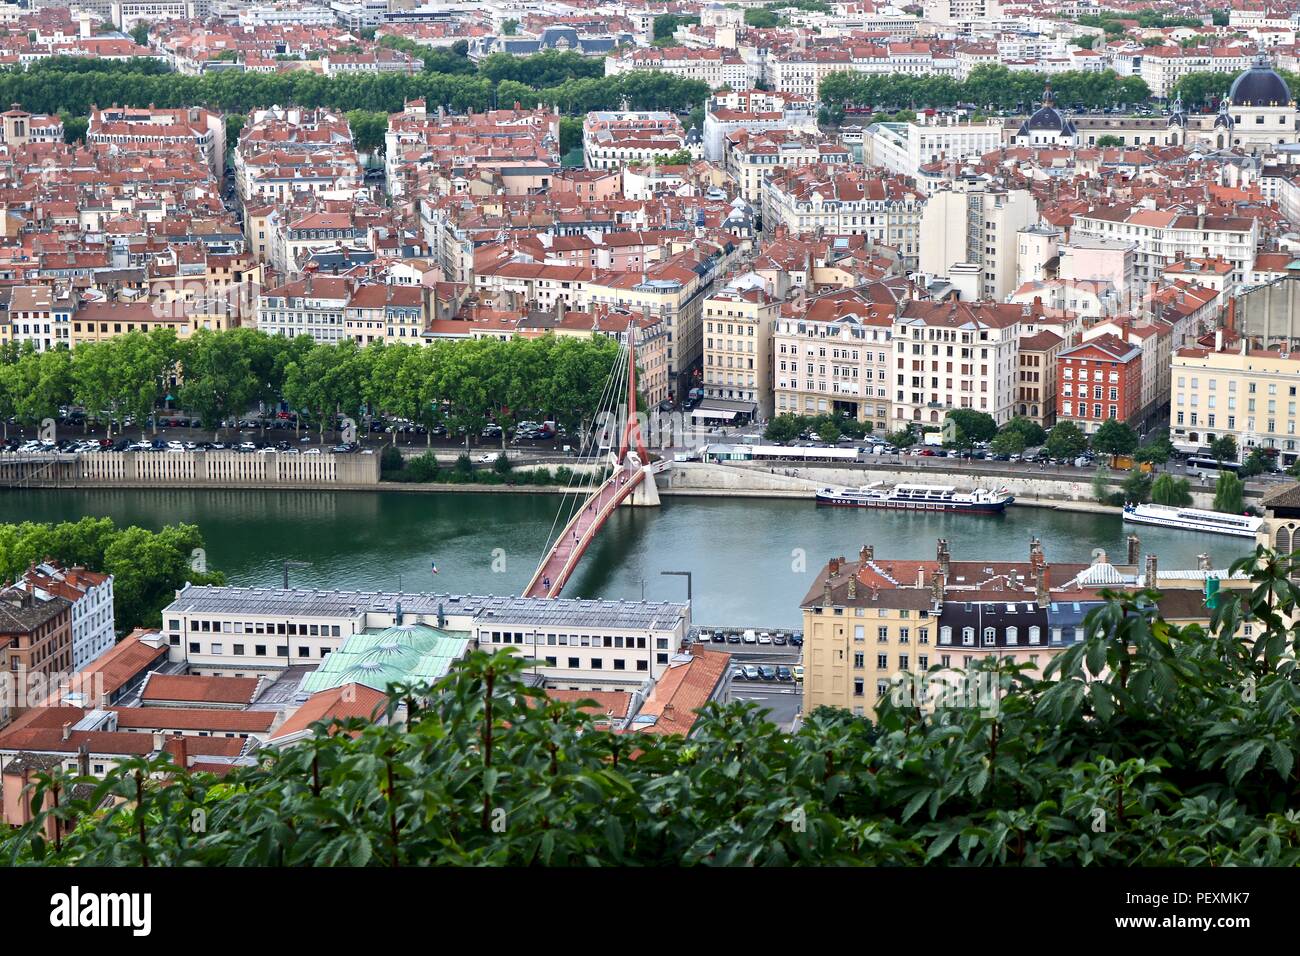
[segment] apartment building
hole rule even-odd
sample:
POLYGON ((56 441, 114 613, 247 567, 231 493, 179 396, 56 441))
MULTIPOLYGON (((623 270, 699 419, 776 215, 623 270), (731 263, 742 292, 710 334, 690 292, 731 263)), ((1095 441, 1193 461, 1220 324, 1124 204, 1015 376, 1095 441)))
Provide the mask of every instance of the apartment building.
POLYGON ((194 145, 219 179, 223 176, 226 146, 224 116, 203 108, 171 109, 124 107, 114 107, 92 110, 85 138, 87 145, 115 145, 122 153, 181 144, 194 145))
POLYGON ((665 72, 685 79, 705 82, 712 91, 725 86, 734 90, 751 88, 760 77, 756 71, 733 51, 716 48, 699 49, 682 46, 630 50, 605 57, 605 76, 615 76, 629 72, 665 72))
POLYGON ((691 148, 697 157, 701 150, 699 139, 690 142, 679 118, 674 113, 658 111, 637 112, 633 111, 603 112, 587 113, 583 126, 583 141, 584 161, 587 168, 602 169, 620 168, 634 162, 644 163, 691 148))
POLYGON ((184 302, 166 303, 154 300, 120 301, 101 301, 82 302, 72 315, 70 344, 73 348, 84 342, 97 342, 132 332, 147 332, 157 329, 172 329, 179 339, 187 339, 198 329, 222 330, 231 326, 229 315, 224 311, 209 311, 209 304, 184 302))
POLYGON ((1138 282, 1155 283, 1169 266, 1181 258, 1225 259, 1233 265, 1231 280, 1234 284, 1245 280, 1253 266, 1259 238, 1259 222, 1254 218, 1209 214, 1202 209, 1193 214, 1170 209, 1160 210, 1151 203, 1145 205, 1119 205, 1095 208, 1075 214, 1070 233, 1071 241, 1083 236, 1098 238, 1128 240, 1134 243, 1133 275, 1138 282))
POLYGON ((763 194, 762 220, 765 233, 784 225, 791 234, 815 234, 841 236, 863 235, 873 242, 888 246, 898 251, 904 267, 915 268, 920 249, 920 224, 925 201, 919 191, 909 181, 861 166, 842 167, 819 164, 792 168, 777 168, 766 178, 763 194))
POLYGON ((823 138, 815 131, 781 129, 772 131, 758 132, 743 129, 726 135, 724 146, 723 166, 736 184, 741 197, 756 208, 762 209, 765 199, 764 190, 768 177, 778 170, 810 165, 847 167, 853 160, 851 151, 841 143, 823 138))
POLYGON ((1038 221, 1038 202, 1027 189, 1007 189, 983 179, 970 177, 957 180, 951 189, 934 192, 926 201, 920 222, 920 270, 928 274, 951 277, 967 298, 1005 301, 1016 288, 1019 232, 1038 221), (966 264, 979 269, 954 270, 953 266, 966 264), (976 289, 970 290, 968 275, 975 278, 976 289))
POLYGON ((0 683, 0 698, 5 699, 0 716, 17 717, 29 706, 27 687, 32 681, 72 672, 74 659, 71 623, 72 602, 63 597, 46 592, 10 587, 0 592, 0 661, 4 661, 0 683))
POLYGON ((737 284, 710 295, 703 302, 704 339, 702 384, 705 397, 748 403, 750 418, 758 420, 770 418, 773 413, 773 334, 781 305, 762 289, 737 284))
POLYGON ((727 137, 743 130, 751 135, 774 130, 801 130, 812 133, 817 133, 817 106, 815 98, 796 94, 785 94, 755 89, 723 90, 710 97, 707 103, 703 127, 703 158, 715 163, 723 161, 727 137))
POLYGON ((405 286, 386 283, 371 283, 357 288, 344 308, 344 333, 362 346, 378 341, 418 344, 430 317, 429 307, 432 291, 426 287, 405 286))
POLYGON ((71 320, 75 306, 72 296, 66 289, 57 289, 50 285, 22 285, 11 290, 5 324, 0 327, 0 341, 20 346, 29 341, 37 352, 47 351, 58 346, 70 347, 71 320))
POLYGON ((894 305, 873 303, 861 289, 845 289, 790 302, 783 307, 773 332, 773 365, 774 409, 776 414, 812 415, 842 413, 856 420, 871 422, 874 430, 883 433, 890 428, 890 384, 893 358, 890 342, 893 333, 894 305))
POLYGON ((951 299, 941 302, 908 300, 900 304, 892 327, 894 370, 892 415, 895 429, 909 423, 940 423, 949 409, 972 409, 990 414, 1000 425, 1014 416, 1018 391, 1018 343, 1022 323, 1033 317, 1031 307, 992 303, 970 303, 951 299))
POLYGON ((115 638, 113 576, 79 567, 63 568, 55 562, 44 562, 30 568, 16 586, 44 599, 56 596, 71 602, 70 623, 72 643, 72 670, 80 671, 114 646, 115 638))
POLYGON ((309 334, 317 343, 334 344, 347 337, 345 310, 352 299, 353 283, 345 278, 318 276, 309 270, 300 278, 265 291, 257 296, 256 327, 267 334, 292 338, 309 334))
POLYGON ((1170 438, 1176 449, 1190 453, 1202 451, 1214 440, 1227 434, 1235 439, 1244 459, 1252 448, 1277 449, 1281 466, 1290 466, 1300 457, 1297 430, 1297 391, 1300 387, 1300 353, 1251 348, 1246 340, 1227 347, 1219 334, 1213 347, 1184 347, 1173 352, 1170 438))
POLYGON ((1027 418, 1049 431, 1056 421, 1057 357, 1066 344, 1066 340, 1054 331, 1044 329, 1030 335, 1024 335, 1018 340, 1017 357, 1018 365, 1015 404, 1015 416, 1027 418))
POLYGON ((1084 433, 1093 434, 1107 419, 1133 423, 1139 419, 1142 408, 1142 349, 1107 331, 1076 346, 1061 351, 1057 357, 1057 380, 1058 384, 1057 421, 1073 421, 1084 433))
POLYGON ((868 127, 864 136, 863 161, 870 165, 885 167, 892 172, 919 180, 924 166, 936 163, 960 163, 976 160, 1002 146, 1002 125, 995 121, 976 124, 956 121, 950 117, 941 117, 928 122, 895 122, 875 123, 868 127))

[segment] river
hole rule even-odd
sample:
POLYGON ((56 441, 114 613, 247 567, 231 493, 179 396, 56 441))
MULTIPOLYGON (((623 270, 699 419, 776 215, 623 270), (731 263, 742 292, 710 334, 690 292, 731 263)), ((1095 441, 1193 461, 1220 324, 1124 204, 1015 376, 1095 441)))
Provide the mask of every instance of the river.
MULTIPOLYGON (((0 491, 0 521, 61 521, 92 515, 152 528, 175 522, 195 523, 203 532, 210 566, 224 571, 232 585, 279 586, 284 560, 312 562, 289 573, 292 586, 504 594, 522 591, 544 549, 560 499, 552 495, 254 491, 141 489, 0 491)), ((660 575, 667 569, 693 572, 694 619, 699 623, 791 626, 800 622, 798 607, 817 571, 831 555, 855 556, 863 543, 873 544, 877 558, 933 558, 937 537, 947 537, 954 559, 1027 560, 1030 536, 1039 536, 1049 562, 1084 562, 1100 547, 1115 561, 1125 560, 1127 531, 1119 517, 1015 506, 999 517, 895 513, 818 507, 806 500, 666 497, 661 509, 621 509, 605 528, 565 591, 566 596, 674 600, 685 598, 685 579, 660 575)), ((1245 539, 1142 527, 1143 552, 1155 551, 1164 569, 1196 567, 1196 554, 1208 551, 1219 568, 1251 550, 1245 539)))

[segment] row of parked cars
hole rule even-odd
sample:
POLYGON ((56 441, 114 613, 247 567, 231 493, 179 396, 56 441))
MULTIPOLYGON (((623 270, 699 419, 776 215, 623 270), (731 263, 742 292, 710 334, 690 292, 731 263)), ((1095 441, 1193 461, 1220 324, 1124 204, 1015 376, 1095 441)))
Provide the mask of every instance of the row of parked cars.
POLYGON ((802 631, 785 632, 781 631, 757 631, 753 629, 731 631, 721 631, 700 630, 697 639, 699 643, 716 643, 762 645, 788 645, 801 647, 803 643, 802 631))
POLYGON ((746 664, 734 667, 731 676, 733 681, 737 680, 779 682, 803 682, 803 665, 796 665, 792 667, 783 665, 758 665, 746 664))

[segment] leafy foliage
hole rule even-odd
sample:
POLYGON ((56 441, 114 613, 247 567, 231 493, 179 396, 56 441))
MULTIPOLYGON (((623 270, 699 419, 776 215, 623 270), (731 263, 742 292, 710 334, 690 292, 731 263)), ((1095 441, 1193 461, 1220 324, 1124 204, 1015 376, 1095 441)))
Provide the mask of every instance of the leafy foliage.
POLYGON ((198 584, 224 584, 224 577, 218 572, 196 570, 192 560, 197 549, 203 548, 203 538, 197 527, 183 524, 168 525, 155 532, 136 526, 118 529, 110 518, 85 517, 75 522, 0 524, 0 577, 11 581, 22 575, 31 563, 53 558, 66 566, 77 565, 114 575, 115 630, 121 635, 139 626, 159 625, 161 609, 174 599, 176 591, 188 581, 198 584))
POLYGON ((793 734, 781 734, 752 703, 708 704, 691 737, 606 733, 572 704, 550 701, 522 684, 523 658, 476 651, 436 688, 395 687, 385 721, 349 720, 332 736, 322 722, 315 737, 221 778, 178 770, 167 760, 129 760, 69 800, 75 778, 63 770, 35 779, 32 822, 0 836, 0 859, 11 865, 291 866, 508 865, 1011 865, 1165 866, 1300 865, 1300 813, 1294 809, 1300 713, 1295 657, 1300 641, 1286 625, 1299 597, 1288 560, 1261 549, 1235 566, 1253 577, 1249 589, 1222 592, 1209 629, 1161 620, 1155 592, 1112 596, 1086 620, 1084 639, 1055 656, 1042 677, 1008 659, 986 659, 971 670, 991 691, 981 706, 942 706, 929 713, 891 695, 880 701, 875 722, 820 708, 793 734), (196 810, 207 818, 202 833, 191 827, 196 810), (1235 636, 1244 623, 1254 624, 1254 637, 1235 636), (63 797, 55 810, 49 792, 57 784, 63 797))

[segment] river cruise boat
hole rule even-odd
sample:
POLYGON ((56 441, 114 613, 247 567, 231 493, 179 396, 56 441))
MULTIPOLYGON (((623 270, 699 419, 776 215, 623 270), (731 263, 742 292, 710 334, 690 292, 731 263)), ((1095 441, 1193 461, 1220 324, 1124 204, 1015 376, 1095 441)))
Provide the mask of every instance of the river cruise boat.
POLYGON ((1154 504, 1127 504, 1123 510, 1123 520, 1132 523, 1251 538, 1255 537, 1263 522, 1262 518, 1242 515, 1154 504))
POLYGON ((1015 498, 1004 488, 999 490, 979 489, 964 493, 951 486, 915 484, 901 484, 889 487, 876 483, 856 488, 828 487, 820 489, 815 496, 819 504, 838 506, 878 508, 894 510, 945 511, 991 514, 1002 512, 1015 498))

